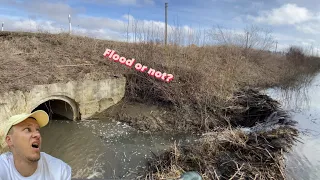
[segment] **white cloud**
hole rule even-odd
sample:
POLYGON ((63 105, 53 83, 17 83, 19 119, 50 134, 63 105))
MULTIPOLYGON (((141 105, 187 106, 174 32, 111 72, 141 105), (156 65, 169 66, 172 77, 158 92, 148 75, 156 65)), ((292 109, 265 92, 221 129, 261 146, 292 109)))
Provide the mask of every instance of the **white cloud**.
MULTIPOLYGON (((85 9, 76 9, 63 2, 65 2, 65 0, 54 3, 52 2, 37 0, 29 0, 27 4, 26 1, 15 2, 14 7, 20 11, 26 12, 27 17, 0 16, 1 21, 5 21, 5 30, 37 31, 40 30, 55 33, 68 31, 68 14, 72 14, 72 24, 74 33, 104 39, 121 40, 126 40, 127 30, 129 35, 128 39, 131 40, 135 39, 136 40, 148 38, 159 39, 164 39, 164 34, 165 22, 159 21, 137 19, 131 15, 124 14, 118 18, 98 17, 85 14, 85 9), (37 18, 27 19, 28 16, 34 16, 37 18)), ((254 18, 254 20, 271 24, 294 24, 297 29, 305 33, 314 34, 319 34, 320 30, 320 13, 315 15, 312 18, 313 13, 307 9, 293 4, 287 4, 279 8, 263 13, 259 16, 254 18)), ((183 38, 194 37, 200 33, 189 26, 183 26, 179 27, 168 25, 168 37, 169 41, 178 37, 184 42, 183 38)), ((154 0, 123 0, 119 1, 111 0, 109 2, 128 4, 150 4, 154 3, 154 0)), ((279 39, 278 47, 285 47, 280 44, 280 41, 284 42, 286 44, 301 44, 309 41, 303 38, 290 37, 290 40, 286 41, 279 39)), ((102 2, 102 0, 92 0, 95 2, 102 2)), ((233 20, 241 21, 240 17, 233 20)), ((260 6, 258 2, 255 6, 260 6)), ((79 0, 83 1, 87 0, 79 0)))
POLYGON ((304 7, 300 7, 295 4, 285 4, 279 8, 273 9, 269 11, 265 11, 260 13, 260 16, 255 17, 249 16, 247 17, 250 19, 256 21, 254 22, 262 23, 266 23, 272 25, 293 25, 296 29, 297 30, 306 34, 312 35, 316 35, 320 34, 320 13, 316 13, 311 11, 304 7))
POLYGON ((301 31, 308 34, 313 34, 315 35, 320 34, 320 23, 319 21, 317 22, 313 22, 307 23, 300 25, 298 25, 296 26, 297 30, 301 31))
POLYGON ((273 9, 270 11, 265 11, 259 14, 261 15, 257 17, 249 17, 252 19, 256 21, 257 22, 263 23, 267 23, 273 25, 281 25, 288 24, 292 25, 305 22, 310 20, 313 19, 313 13, 311 12, 307 9, 303 7, 299 7, 295 4, 285 4, 279 8, 273 9))
POLYGON ((0 17, 4 22, 4 30, 7 31, 28 31, 26 32, 46 31, 54 33, 58 33, 62 31, 62 28, 54 25, 54 22, 50 21, 37 21, 29 19, 20 19, 17 17, 12 17, 0 16, 0 17))
MULTIPOLYGON (((113 34, 110 38, 117 38, 122 37, 122 34, 127 34, 126 31, 137 33, 148 33, 151 31, 158 31, 158 35, 164 31, 164 22, 155 21, 137 20, 131 15, 126 14, 119 18, 97 17, 84 14, 85 10, 80 8, 76 9, 65 3, 61 2, 47 2, 39 0, 31 0, 27 2, 25 1, 16 2, 18 1, 10 1, 11 5, 18 9, 26 11, 29 17, 32 17, 33 20, 27 20, 23 17, 17 17, 23 19, 19 22, 16 17, 12 17, 8 16, 4 23, 8 24, 12 24, 12 26, 7 28, 23 30, 34 31, 39 28, 54 32, 58 29, 68 29, 68 14, 71 14, 71 20, 73 29, 77 29, 81 32, 90 34, 91 32, 102 35, 107 35, 106 32, 113 34), (129 21, 129 27, 128 24, 128 19, 129 21)), ((154 3, 153 0, 122 0, 118 1, 112 0, 110 2, 130 5, 128 4, 146 3, 150 4, 154 3)), ((173 27, 169 26, 168 29, 168 34, 173 27)), ((99 3, 102 0, 95 0, 95 3, 99 3)))
POLYGON ((126 41, 125 36, 116 32, 104 29, 100 29, 90 30, 81 28, 77 28, 73 30, 73 34, 79 35, 92 37, 100 39, 104 39, 120 41, 126 41))
POLYGON ((59 2, 55 3, 39 1, 38 0, 31 3, 27 3, 23 4, 24 7, 22 8, 26 9, 26 11, 32 15, 35 15, 39 17, 40 18, 48 18, 56 20, 60 22, 66 22, 68 21, 67 16, 68 18, 68 14, 74 15, 78 14, 80 10, 75 9, 70 7, 69 5, 59 2))
POLYGON ((124 14, 122 17, 127 20, 132 21, 134 20, 134 17, 132 15, 128 14, 124 14))
MULTIPOLYGON (((52 21, 47 21, 24 19, 19 20, 18 17, 10 17, 0 16, 0 18, 4 20, 5 24, 4 25, 4 30, 7 31, 15 31, 36 32, 46 32, 55 33, 68 32, 68 28, 60 26, 52 21)), ((117 32, 107 29, 89 29, 85 28, 73 27, 72 30, 72 34, 87 36, 102 39, 109 39, 113 40, 124 41, 125 39, 123 35, 121 33, 117 32)))
POLYGON ((2 3, 5 5, 8 5, 21 12, 21 11, 27 13, 30 18, 35 19, 48 19, 57 21, 60 23, 67 23, 68 21, 68 15, 71 14, 72 16, 76 16, 81 13, 82 13, 86 12, 84 8, 73 8, 69 5, 65 3, 61 2, 52 2, 40 0, 17 1, 12 0, 8 0, 2 3))
POLYGON ((74 26, 78 26, 82 28, 89 29, 109 29, 114 31, 118 31, 118 32, 123 30, 127 22, 125 21, 109 18, 102 17, 84 16, 74 17, 72 20, 73 27, 74 26))
MULTIPOLYGON (((310 51, 310 47, 313 47, 314 51, 315 52, 319 52, 319 51, 316 45, 317 40, 313 39, 300 37, 298 36, 290 35, 286 34, 274 33, 273 35, 278 42, 278 50, 280 51, 284 50, 285 51, 291 46, 298 46, 304 49, 310 51)), ((306 53, 310 53, 312 52, 308 52, 306 51, 306 53)))
MULTIPOLYGON (((103 39, 118 40, 120 41, 127 40, 127 30, 129 35, 128 39, 138 41, 145 40, 164 39, 164 33, 165 23, 160 21, 146 20, 142 20, 136 19, 131 15, 124 14, 121 18, 117 19, 103 17, 83 16, 78 16, 72 17, 72 25, 73 33, 81 35, 103 39), (127 23, 129 18, 129 24, 127 23)), ((1 18, 5 23, 5 31, 31 31, 33 32, 42 31, 53 33, 68 32, 68 23, 63 23, 53 20, 29 19, 17 16, 0 16, 0 20, 1 18)), ((177 29, 181 34, 193 35, 194 30, 188 26, 183 26, 179 28, 174 26, 168 25, 168 38, 172 37, 174 33, 177 33, 177 29)))

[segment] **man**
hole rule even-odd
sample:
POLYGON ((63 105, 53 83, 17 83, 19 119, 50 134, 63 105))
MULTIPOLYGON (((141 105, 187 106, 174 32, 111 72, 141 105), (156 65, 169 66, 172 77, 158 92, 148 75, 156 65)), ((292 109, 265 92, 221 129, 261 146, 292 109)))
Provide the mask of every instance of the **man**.
POLYGON ((49 115, 45 111, 39 110, 29 114, 26 113, 13 116, 0 127, 0 136, 2 133, 1 142, 1 146, 4 148, 9 148, 10 151, 0 155, 0 180, 22 180, 26 179, 31 180, 71 180, 71 167, 61 160, 51 156, 43 152, 40 152, 42 139, 41 138, 40 129, 49 123, 49 115))

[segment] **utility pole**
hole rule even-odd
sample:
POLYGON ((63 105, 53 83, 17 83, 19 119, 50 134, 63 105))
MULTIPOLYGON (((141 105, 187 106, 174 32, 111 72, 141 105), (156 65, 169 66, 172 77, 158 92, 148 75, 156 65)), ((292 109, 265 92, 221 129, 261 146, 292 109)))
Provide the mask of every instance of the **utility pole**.
POLYGON ((247 32, 246 35, 246 49, 248 49, 248 44, 249 32, 247 32))
POLYGON ((165 3, 165 45, 167 45, 167 11, 168 3, 165 3))
POLYGON ((1 31, 5 30, 4 29, 4 22, 2 22, 2 26, 1 31))
POLYGON ((277 51, 277 47, 278 41, 276 41, 276 43, 275 54, 277 51))
POLYGON ((71 23, 71 15, 69 13, 69 33, 70 35, 72 30, 71 23))

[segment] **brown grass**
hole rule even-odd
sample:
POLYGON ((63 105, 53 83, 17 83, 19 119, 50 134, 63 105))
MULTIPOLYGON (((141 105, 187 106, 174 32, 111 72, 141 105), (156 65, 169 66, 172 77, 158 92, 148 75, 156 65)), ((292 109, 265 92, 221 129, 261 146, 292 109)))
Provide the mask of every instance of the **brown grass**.
MULTIPOLYGON (((93 39, 85 37, 71 36, 64 34, 53 35, 52 34, 0 32, 0 46, 2 50, 0 54, 1 66, 1 72, 0 82, 6 86, 1 86, 0 92, 28 87, 37 84, 60 82, 85 78, 98 79, 108 76, 125 74, 134 76, 147 77, 146 81, 160 85, 164 85, 165 83, 157 81, 142 73, 137 73, 133 70, 103 58, 102 54, 106 48, 115 49, 122 56, 129 58, 135 58, 137 61, 150 67, 156 68, 161 71, 170 73, 174 75, 174 81, 167 86, 172 91, 174 86, 179 91, 187 86, 192 90, 200 90, 199 94, 206 92, 223 97, 227 97, 236 89, 243 86, 269 86, 278 84, 282 81, 293 77, 291 72, 300 73, 301 69, 293 64, 289 59, 284 56, 273 54, 266 52, 256 52, 252 50, 249 55, 244 56, 243 50, 237 47, 227 46, 199 47, 192 46, 188 47, 171 46, 165 47, 149 43, 147 44, 125 43, 93 39), (76 66, 65 66, 63 65, 78 65, 76 66)), ((133 86, 130 92, 135 95, 133 86)))
MULTIPOLYGON (((64 82, 75 80, 91 79, 96 80, 111 76, 126 75, 127 81, 125 100, 130 101, 163 105, 174 111, 170 114, 171 118, 165 115, 163 118, 165 123, 173 124, 177 129, 186 131, 193 130, 209 131, 218 126, 225 126, 227 122, 224 109, 233 105, 234 93, 244 87, 258 87, 262 88, 286 84, 294 82, 316 72, 320 68, 319 58, 308 57, 295 50, 290 50, 287 55, 282 55, 260 50, 246 49, 230 45, 226 46, 210 46, 198 47, 193 45, 185 47, 174 45, 163 46, 155 43, 131 43, 117 42, 70 35, 64 33, 55 35, 51 34, 0 32, 0 70, 0 92, 12 90, 27 90, 36 84, 42 84, 64 82), (104 58, 103 54, 106 48, 113 49, 119 54, 127 58, 135 58, 137 62, 160 71, 169 73, 174 75, 174 81, 166 83, 140 72, 104 58)), ((121 120, 126 119, 130 122, 123 111, 121 120)))
POLYGON ((198 171, 204 179, 213 179, 217 180, 234 179, 284 179, 286 178, 283 154, 289 151, 297 139, 298 131, 295 127, 296 122, 292 120, 286 113, 279 108, 279 104, 268 97, 257 92, 249 89, 249 91, 242 91, 236 94, 236 101, 237 108, 231 107, 225 110, 229 114, 225 117, 231 117, 229 127, 217 128, 214 131, 203 134, 197 142, 193 142, 186 145, 176 145, 171 149, 160 155, 150 160, 148 172, 141 176, 146 179, 178 179, 180 175, 186 171, 198 171), (239 125, 247 128, 238 128, 239 125))
POLYGON ((274 54, 270 52, 250 49, 245 49, 231 45, 225 46, 206 46, 202 47, 192 46, 183 47, 174 45, 163 46, 151 43, 127 43, 101 40, 64 34, 53 35, 49 34, 0 32, 0 92, 12 90, 27 90, 36 84, 43 84, 88 79, 98 80, 108 77, 125 75, 127 79, 125 102, 138 102, 162 106, 169 113, 161 113, 161 122, 167 126, 152 125, 142 117, 134 119, 127 116, 125 111, 120 111, 117 119, 145 127, 143 129, 152 131, 165 130, 195 132, 212 132, 210 136, 200 141, 196 147, 186 148, 176 147, 175 155, 170 154, 156 161, 171 160, 157 169, 157 163, 153 164, 152 175, 158 177, 177 176, 178 172, 193 169, 200 171, 208 179, 219 177, 219 179, 248 177, 254 179, 267 179, 272 177, 276 179, 282 179, 283 166, 280 162, 282 150, 293 142, 296 131, 288 125, 266 133, 259 131, 252 134, 246 134, 235 129, 240 125, 246 127, 254 127, 260 124, 269 124, 266 120, 278 109, 274 101, 255 91, 242 89, 257 87, 262 88, 291 84, 314 74, 318 71, 320 66, 319 58, 303 56, 302 61, 299 53, 289 51, 287 55, 274 54), (119 55, 128 58, 135 58, 138 62, 162 72, 166 72, 174 75, 174 80, 169 84, 104 58, 103 54, 106 48, 116 50, 119 55), (284 139, 286 143, 273 150, 266 141, 272 140, 275 146, 277 139, 284 139), (223 134, 222 139, 216 137, 219 133, 223 134), (254 136, 258 143, 252 139, 254 136), (222 163, 226 168, 220 167, 222 163))
MULTIPOLYGON (((274 141, 279 139, 283 136, 292 136, 292 134, 296 133, 294 129, 283 128, 282 131, 275 131, 268 135, 261 133, 253 134, 246 134, 240 130, 225 130, 221 132, 214 132, 206 135, 196 143, 184 146, 176 146, 160 156, 150 161, 149 167, 150 173, 144 176, 149 179, 178 179, 182 173, 188 171, 198 171, 204 179, 224 179, 286 179, 284 159, 283 158, 284 151, 282 151, 283 145, 278 149, 272 147, 268 141, 274 141)), ((286 144, 288 142, 282 142, 286 144)))

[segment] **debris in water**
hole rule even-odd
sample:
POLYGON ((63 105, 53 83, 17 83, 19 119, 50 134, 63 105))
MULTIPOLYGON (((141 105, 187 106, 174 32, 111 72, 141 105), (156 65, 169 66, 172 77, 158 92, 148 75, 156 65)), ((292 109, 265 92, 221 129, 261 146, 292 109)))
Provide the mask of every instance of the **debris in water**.
POLYGON ((204 133, 198 141, 184 145, 175 145, 164 153, 149 160, 147 173, 144 173, 144 177, 148 179, 178 179, 185 171, 198 171, 201 175, 203 179, 286 179, 285 174, 285 170, 284 153, 290 151, 293 145, 297 140, 299 133, 295 126, 296 122, 291 119, 287 113, 280 109, 279 104, 267 96, 253 90, 238 92, 235 101, 236 108, 227 108, 223 110, 230 116, 231 127, 227 128, 221 128, 210 132, 204 133))

